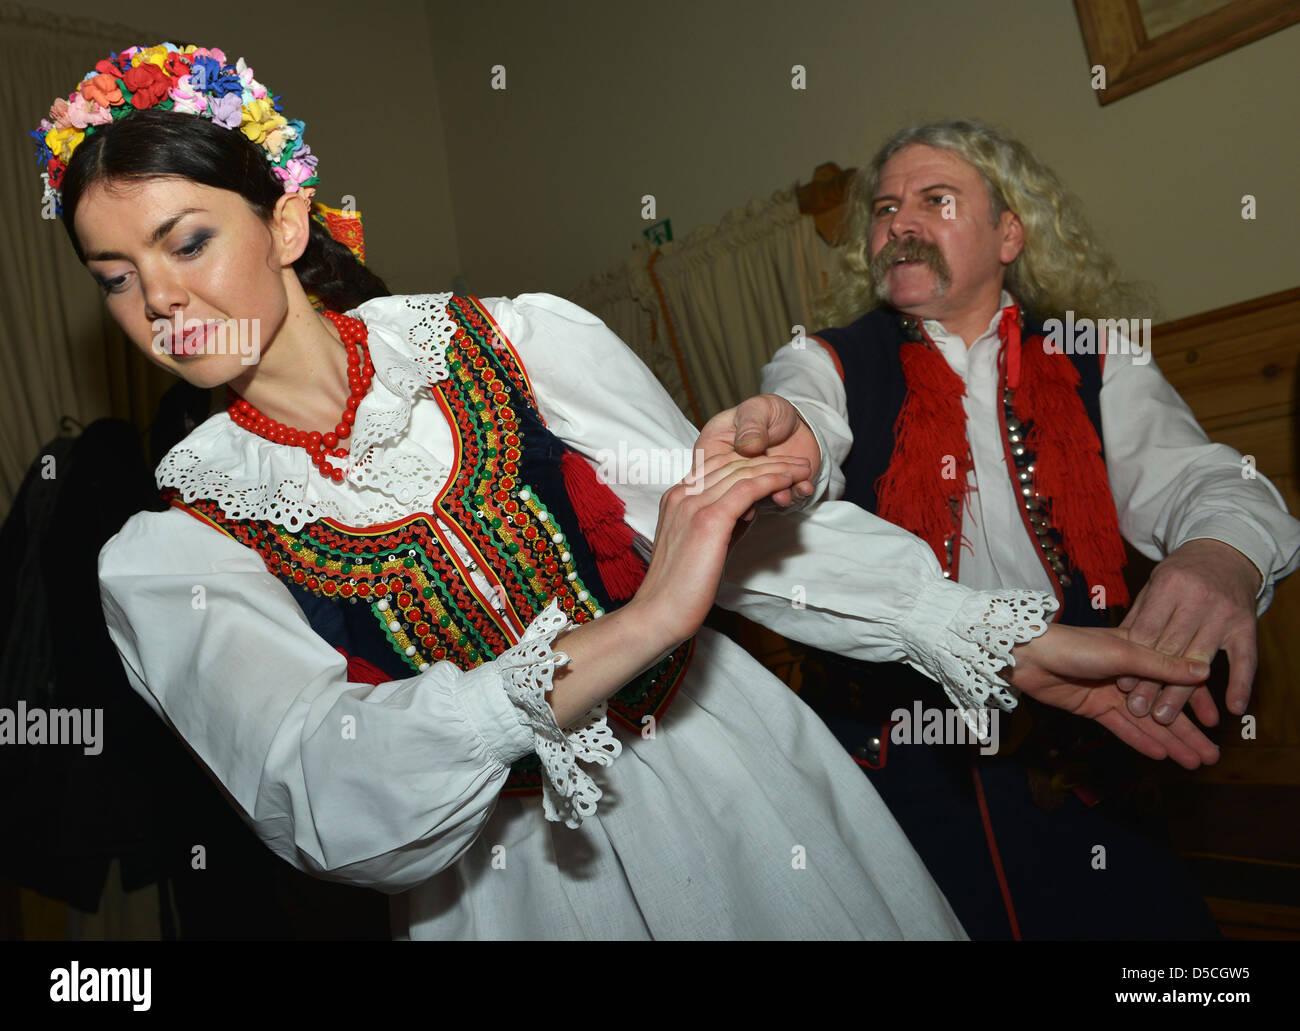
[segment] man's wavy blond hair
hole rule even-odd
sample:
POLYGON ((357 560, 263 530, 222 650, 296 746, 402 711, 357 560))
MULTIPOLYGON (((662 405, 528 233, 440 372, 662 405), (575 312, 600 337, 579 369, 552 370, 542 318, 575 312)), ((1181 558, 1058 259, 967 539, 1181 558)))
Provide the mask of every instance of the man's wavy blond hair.
POLYGON ((850 193, 851 223, 840 266, 813 312, 822 326, 844 326, 883 302, 869 272, 868 236, 872 218, 872 200, 877 192, 882 168, 893 155, 910 144, 920 144, 951 151, 972 165, 982 176, 991 198, 990 217, 995 223, 1003 211, 1012 210, 1024 225, 1024 249, 1006 269, 1004 284, 1030 315, 1042 320, 1072 310, 1080 317, 1152 317, 1152 294, 1146 286, 1121 279, 1114 261, 1099 245, 1082 212, 1081 204, 1023 144, 985 125, 967 120, 909 126, 895 133, 855 177, 850 193))

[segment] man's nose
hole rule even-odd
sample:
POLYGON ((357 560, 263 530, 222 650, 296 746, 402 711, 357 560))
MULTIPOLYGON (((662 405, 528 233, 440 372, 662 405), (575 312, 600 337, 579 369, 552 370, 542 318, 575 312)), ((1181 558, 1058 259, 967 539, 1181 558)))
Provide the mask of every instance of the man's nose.
POLYGON ((900 205, 894 213, 889 222, 889 239, 898 239, 905 236, 919 235, 919 222, 915 209, 908 205, 900 205))

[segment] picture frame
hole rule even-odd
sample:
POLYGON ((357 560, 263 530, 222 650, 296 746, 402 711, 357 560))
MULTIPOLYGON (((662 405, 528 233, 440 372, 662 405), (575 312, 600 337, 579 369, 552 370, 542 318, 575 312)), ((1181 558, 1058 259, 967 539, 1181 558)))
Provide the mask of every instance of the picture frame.
POLYGON ((1103 106, 1299 21, 1300 5, 1296 0, 1074 0, 1093 74, 1094 91, 1103 106), (1097 66, 1103 68, 1104 86, 1098 86, 1097 66))

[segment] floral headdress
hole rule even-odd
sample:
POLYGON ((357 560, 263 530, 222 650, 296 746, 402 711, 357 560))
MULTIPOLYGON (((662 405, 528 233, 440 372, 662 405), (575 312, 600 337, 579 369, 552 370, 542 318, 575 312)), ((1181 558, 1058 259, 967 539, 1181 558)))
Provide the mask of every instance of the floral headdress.
POLYGON ((230 65, 221 49, 164 44, 148 47, 133 46, 98 62, 66 99, 56 99, 48 115, 31 134, 38 142, 37 157, 43 168, 44 202, 54 202, 54 215, 62 214, 61 191, 63 176, 75 150, 87 136, 136 110, 169 110, 205 118, 229 129, 237 129, 263 150, 275 176, 283 181, 285 192, 301 192, 309 205, 319 180, 316 171, 317 159, 303 141, 304 122, 283 117, 278 100, 257 80, 242 58, 230 65))

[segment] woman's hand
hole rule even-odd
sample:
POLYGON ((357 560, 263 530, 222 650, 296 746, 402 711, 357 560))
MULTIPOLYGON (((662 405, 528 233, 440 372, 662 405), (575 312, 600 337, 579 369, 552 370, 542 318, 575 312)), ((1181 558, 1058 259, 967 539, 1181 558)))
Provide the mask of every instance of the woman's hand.
POLYGON ((781 489, 787 489, 809 474, 807 460, 766 458, 740 459, 724 456, 705 460, 697 449, 695 466, 685 480, 668 490, 662 498, 653 554, 644 580, 633 598, 618 610, 570 630, 557 639, 555 646, 569 656, 570 663, 556 671, 548 701, 561 728, 580 717, 698 631, 713 604, 729 548, 748 511, 760 500, 781 489))
POLYGON ((1182 713, 1168 726, 1156 722, 1151 716, 1134 716, 1116 682, 1120 676, 1135 676, 1165 684, 1198 685, 1210 674, 1205 663, 1166 655, 1129 641, 1127 629, 1068 627, 1054 624, 1037 639, 1014 647, 1015 666, 1002 670, 1003 679, 1036 700, 1083 717, 1094 719, 1136 750, 1153 759, 1171 758, 1189 770, 1218 761, 1219 749, 1182 713))
POLYGON ((636 607, 640 618, 671 647, 695 633, 712 607, 730 546, 743 530, 757 503, 775 493, 788 490, 811 474, 807 458, 762 457, 745 459, 726 453, 706 455, 697 444, 695 464, 685 480, 668 490, 661 500, 653 555, 644 581, 628 607, 636 607))

